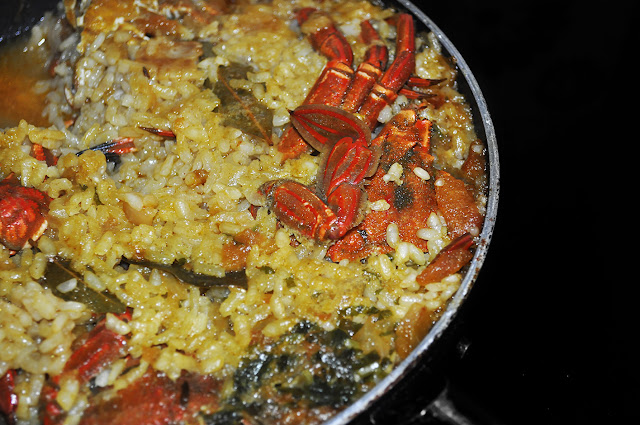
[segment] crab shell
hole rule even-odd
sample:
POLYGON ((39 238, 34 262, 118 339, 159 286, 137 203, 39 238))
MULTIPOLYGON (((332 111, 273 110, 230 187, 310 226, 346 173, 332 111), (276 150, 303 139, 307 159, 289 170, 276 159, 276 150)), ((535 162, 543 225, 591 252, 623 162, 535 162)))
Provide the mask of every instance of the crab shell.
POLYGON ((31 247, 31 241, 35 241, 44 233, 48 225, 47 215, 51 199, 45 193, 33 188, 28 188, 20 185, 16 178, 11 175, 0 183, 0 242, 10 250, 12 254, 23 249, 31 247))

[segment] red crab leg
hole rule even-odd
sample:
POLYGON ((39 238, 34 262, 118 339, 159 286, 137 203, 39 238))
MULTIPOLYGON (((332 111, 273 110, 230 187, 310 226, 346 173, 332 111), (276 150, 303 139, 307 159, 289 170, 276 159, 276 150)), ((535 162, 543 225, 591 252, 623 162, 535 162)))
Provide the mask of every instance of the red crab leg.
POLYGON ((406 83, 406 86, 411 87, 426 88, 440 83, 447 80, 443 78, 439 79, 429 79, 413 76, 409 78, 406 83))
POLYGON ((136 148, 134 144, 134 139, 129 137, 120 137, 122 138, 117 138, 81 151, 77 152, 76 155, 79 156, 88 150, 99 151, 103 153, 108 160, 112 160, 112 158, 118 157, 123 154, 128 153, 135 152, 136 148))
MULTIPOLYGON (((84 344, 71 355, 64 368, 63 373, 75 372, 78 378, 81 382, 86 382, 96 375, 115 360, 123 355, 126 344, 126 338, 119 334, 106 328, 104 318, 89 334, 87 339, 84 344)), ((130 313, 125 313, 119 317, 126 318, 130 318, 130 313)))
POLYGON ((167 138, 174 138, 176 137, 173 131, 169 130, 157 129, 159 128, 146 127, 140 126, 139 128, 146 131, 159 136, 167 138))
MULTIPOLYGON (((340 105, 344 95, 350 85, 353 74, 351 67, 353 60, 353 55, 349 44, 342 35, 326 16, 308 8, 301 10, 298 14, 298 19, 303 28, 303 32, 309 31, 309 37, 313 46, 330 59, 322 73, 312 88, 304 101, 302 105, 313 104, 322 104, 336 106, 340 105)), ((298 133, 290 126, 285 132, 278 146, 278 150, 283 154, 283 160, 296 157, 307 150, 307 145, 298 133)))
POLYGON ((381 76, 387 64, 388 54, 387 48, 381 40, 377 32, 368 20, 361 23, 361 39, 370 46, 367 51, 364 61, 359 65, 349 89, 342 104, 343 109, 350 112, 357 112, 369 93, 381 76))
MULTIPOLYGON (((79 156, 88 150, 98 151, 103 152, 108 161, 113 161, 122 154, 133 152, 137 150, 134 144, 134 139, 127 137, 113 139, 109 141, 75 153, 79 156)), ((31 156, 40 161, 44 161, 49 166, 56 165, 59 159, 49 149, 37 144, 33 144, 30 152, 31 156)), ((171 131, 140 127, 140 128, 164 137, 176 137, 171 131)))
POLYGON ((335 222, 327 232, 327 239, 336 240, 343 236, 361 220, 360 214, 362 210, 362 204, 366 199, 363 191, 360 186, 348 182, 338 185, 327 198, 328 205, 332 207, 336 214, 336 218, 335 222))
POLYGON ((4 377, 0 378, 0 417, 6 418, 9 424, 15 423, 15 419, 14 415, 18 406, 18 398, 14 391, 15 389, 15 384, 14 382, 16 374, 16 370, 8 370, 4 377))
POLYGON ((314 48, 331 60, 337 60, 349 66, 353 64, 353 54, 349 44, 345 38, 335 26, 329 17, 313 8, 304 8, 297 12, 297 19, 303 32, 308 35, 311 42, 314 48))
POLYGON ((397 98, 397 93, 403 86, 414 71, 415 67, 415 32, 413 18, 408 14, 400 14, 397 18, 397 24, 396 57, 390 66, 380 79, 379 83, 375 85, 359 111, 360 115, 363 116, 369 128, 374 128, 377 123, 377 119, 379 114, 385 106, 393 102, 397 98))
POLYGON ((445 79, 425 79, 414 76, 411 76, 407 81, 404 87, 399 90, 399 94, 403 95, 410 99, 421 99, 435 96, 435 93, 426 93, 416 90, 416 88, 423 89, 427 88, 445 81, 445 79))

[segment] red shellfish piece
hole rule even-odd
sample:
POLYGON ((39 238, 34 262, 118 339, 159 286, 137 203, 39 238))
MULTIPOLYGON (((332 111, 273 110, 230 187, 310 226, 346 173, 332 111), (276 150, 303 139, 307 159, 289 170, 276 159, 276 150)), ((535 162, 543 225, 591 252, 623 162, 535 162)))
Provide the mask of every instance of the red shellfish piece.
POLYGON ((381 133, 372 143, 374 149, 379 149, 383 154, 377 171, 365 189, 370 202, 385 200, 390 206, 385 210, 370 211, 362 223, 348 233, 328 250, 329 257, 336 262, 346 258, 352 261, 359 260, 376 252, 380 253, 389 252, 393 249, 386 243, 386 231, 389 223, 396 223, 399 229, 401 240, 412 243, 422 250, 427 252, 427 245, 425 240, 418 238, 417 231, 427 226, 429 215, 437 210, 433 179, 425 179, 412 171, 419 167, 430 175, 433 174, 432 164, 434 159, 429 153, 429 146, 431 122, 418 118, 415 110, 405 110, 393 118, 383 129, 381 133), (385 176, 394 163, 401 165, 403 170, 402 183, 386 180, 385 176))
POLYGON ((31 246, 30 241, 36 241, 44 232, 48 226, 47 215, 51 199, 44 193, 34 188, 28 188, 20 185, 18 180, 12 173, 0 183, 0 243, 15 252, 31 246))
POLYGON ((323 12, 311 7, 300 9, 297 14, 297 19, 303 33, 307 35, 313 47, 322 54, 331 60, 336 60, 345 64, 350 67, 353 62, 353 54, 349 43, 339 30, 335 26, 333 22, 329 16, 323 12))
POLYGON ((363 143, 366 147, 371 139, 371 133, 368 127, 359 119, 354 115, 336 107, 322 104, 314 104, 310 105, 304 105, 297 108, 291 114, 291 119, 292 123, 305 140, 315 149, 321 152, 325 152, 332 146, 342 139, 347 138, 363 143))
MULTIPOLYGON (((322 104, 336 106, 341 104, 343 97, 351 82, 353 71, 350 67, 345 64, 338 61, 331 61, 327 65, 319 78, 313 86, 303 104, 322 104)), ((296 131, 294 127, 290 126, 283 135, 278 145, 278 150, 283 154, 283 161, 289 159, 297 157, 309 149, 307 144, 300 134, 296 131)))
POLYGON ((175 133, 171 130, 166 130, 157 128, 140 126, 139 128, 153 134, 166 138, 174 138, 176 137, 175 133))
POLYGON ((369 46, 365 55, 364 61, 359 65, 354 75, 350 88, 347 92, 342 104, 342 108, 350 112, 357 112, 376 83, 380 78, 387 64, 388 56, 388 49, 381 40, 377 32, 373 27, 369 20, 361 22, 361 30, 360 39, 369 46))
POLYGON ((408 14, 399 14, 396 20, 397 33, 396 48, 397 55, 389 67, 384 73, 377 84, 375 84, 369 95, 362 105, 359 110, 360 115, 364 117, 369 128, 374 128, 377 124, 377 120, 380 113, 384 107, 392 103, 396 99, 398 91, 402 88, 415 70, 415 31, 414 22, 412 16, 408 14))
POLYGON ((185 373, 175 381, 171 380, 168 376, 161 372, 151 370, 125 388, 119 390, 115 396, 108 399, 99 398, 86 409, 80 422, 81 425, 97 425, 108 424, 131 425, 149 424, 160 425, 182 423, 199 423, 196 419, 201 412, 214 411, 218 408, 221 382, 209 375, 198 375, 185 373))
POLYGON ((135 146, 133 138, 127 137, 121 137, 109 141, 78 152, 75 154, 78 156, 89 150, 102 152, 105 156, 107 161, 114 162, 118 162, 121 155, 128 153, 136 152, 137 148, 135 146))
POLYGON ((337 219, 335 213, 314 193, 307 187, 297 182, 288 180, 277 180, 265 183, 259 190, 267 199, 267 207, 275 213, 279 220, 286 225, 298 231, 307 237, 322 241, 328 237, 327 233, 332 227, 337 219))
POLYGON ((379 153, 371 149, 362 141, 356 141, 347 137, 338 141, 333 147, 329 153, 320 179, 318 189, 319 193, 324 193, 331 194, 339 186, 343 184, 353 184, 358 185, 364 181, 365 177, 369 177, 374 174, 378 167, 379 153))
POLYGON ((362 220, 363 202, 366 198, 363 191, 359 185, 348 183, 343 183, 336 188, 329 196, 327 202, 334 212, 335 210, 336 219, 327 231, 327 239, 335 240, 340 238, 362 220))
POLYGON ((11 424, 15 423, 14 415, 18 405, 18 398, 14 391, 15 391, 15 382, 16 370, 8 370, 6 374, 0 379, 0 419, 4 417, 10 425, 11 424))
POLYGON ((53 166, 57 164, 58 158, 48 149, 38 144, 33 144, 30 152, 31 156, 40 161, 44 162, 49 166, 53 166))
MULTIPOLYGON (((304 33, 308 34, 309 39, 314 48, 327 57, 329 61, 304 100, 302 105, 317 104, 339 106, 342 102, 344 96, 351 84, 354 72, 351 67, 353 60, 353 54, 349 44, 327 16, 313 8, 304 8, 299 11, 297 17, 304 33)), ((308 145, 291 125, 285 132, 277 147, 283 156, 283 161, 292 158, 296 158, 309 149, 308 145)))
POLYGON ((438 254, 433 260, 416 278, 416 282, 422 286, 426 285, 430 283, 438 282, 450 275, 457 272, 469 262, 473 257, 473 253, 469 250, 473 243, 473 237, 469 234, 465 234, 453 241, 442 250, 438 254))
POLYGON ((436 176, 435 190, 438 206, 447 224, 448 234, 452 240, 469 232, 476 237, 479 233, 483 222, 483 217, 476 204, 473 195, 467 188, 464 182, 454 177, 450 174, 444 171, 437 171, 436 176))
POLYGON ((125 355, 126 338, 119 334, 106 328, 104 321, 96 326, 89 334, 87 339, 82 346, 71 355, 64 368, 63 373, 76 373, 78 378, 81 382, 86 382, 94 377, 115 360, 125 355))

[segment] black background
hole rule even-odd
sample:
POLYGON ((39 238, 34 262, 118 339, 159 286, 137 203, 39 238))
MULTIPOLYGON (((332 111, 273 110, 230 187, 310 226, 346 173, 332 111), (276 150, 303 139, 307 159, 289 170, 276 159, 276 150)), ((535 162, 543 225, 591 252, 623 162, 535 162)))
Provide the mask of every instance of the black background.
MULTIPOLYGON (((487 101, 496 130, 500 156, 501 190, 496 228, 485 265, 462 312, 446 362, 441 363, 453 399, 466 414, 480 424, 640 424, 634 404, 640 396, 631 326, 634 309, 630 297, 633 264, 622 260, 623 245, 613 241, 612 234, 633 240, 634 231, 609 202, 611 188, 619 185, 619 169, 633 167, 634 149, 625 147, 625 141, 634 141, 634 109, 624 114, 624 108, 636 101, 628 91, 637 84, 630 70, 639 46, 631 41, 631 21, 639 16, 637 2, 530 1, 463 0, 442 2, 416 0, 416 4, 436 23, 456 46, 473 71, 487 101), (614 255, 614 262, 606 261, 607 253, 614 255)), ((51 0, 7 2, 2 7, 47 3, 51 0)), ((3 13, 2 31, 14 30, 7 22, 13 13, 3 13)), ((420 384, 413 390, 419 399, 420 384)))
POLYGON ((469 415, 483 423, 508 424, 640 424, 636 406, 639 399, 637 364, 633 347, 629 295, 633 283, 622 256, 623 246, 613 242, 613 234, 624 237, 626 225, 609 201, 613 185, 606 184, 622 177, 618 166, 626 162, 609 156, 628 145, 629 135, 616 133, 633 129, 633 112, 623 112, 636 101, 628 91, 636 85, 628 74, 639 46, 632 42, 631 20, 638 17, 637 2, 519 1, 508 2, 463 0, 452 2, 416 2, 457 47, 476 76, 487 102, 496 130, 500 157, 501 189, 496 227, 488 257, 462 314, 462 343, 467 347, 463 354, 452 352, 448 375, 453 397, 469 415), (604 260, 609 253, 615 258, 611 264, 604 260))

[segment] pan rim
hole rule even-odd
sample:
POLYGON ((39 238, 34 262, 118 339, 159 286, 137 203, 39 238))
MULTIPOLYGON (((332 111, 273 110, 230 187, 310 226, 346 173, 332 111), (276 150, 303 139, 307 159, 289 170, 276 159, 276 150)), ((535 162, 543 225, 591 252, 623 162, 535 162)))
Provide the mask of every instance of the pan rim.
POLYGON ((500 182, 497 139, 491 116, 486 102, 478 83, 465 60, 455 46, 437 25, 419 8, 411 0, 395 0, 398 4, 409 12, 423 24, 434 34, 448 55, 456 59, 456 64, 471 93, 472 98, 466 98, 467 102, 475 104, 477 109, 474 114, 474 125, 482 129, 489 159, 489 187, 485 218, 477 249, 458 290, 449 302, 443 314, 411 354, 397 366, 371 390, 342 411, 324 423, 324 425, 336 425, 347 424, 364 412, 396 385, 417 366, 429 350, 443 335, 450 326, 468 296, 485 260, 493 233, 497 214, 500 182))

